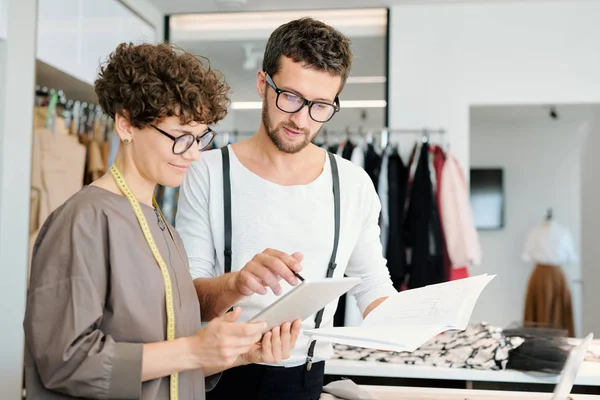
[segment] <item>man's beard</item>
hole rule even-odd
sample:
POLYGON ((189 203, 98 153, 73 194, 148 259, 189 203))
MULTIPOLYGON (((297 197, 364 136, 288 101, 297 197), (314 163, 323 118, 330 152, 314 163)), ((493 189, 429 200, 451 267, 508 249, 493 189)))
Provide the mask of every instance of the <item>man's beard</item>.
POLYGON ((272 128, 270 121, 268 107, 266 100, 263 102, 262 115, 262 121, 268 135, 278 150, 290 154, 294 154, 299 152, 308 146, 316 135, 317 134, 311 135, 309 131, 305 129, 300 129, 293 124, 293 122, 281 123, 276 127, 272 128), (284 137, 283 128, 286 127, 294 131, 303 133, 303 140, 298 143, 291 143, 284 137))

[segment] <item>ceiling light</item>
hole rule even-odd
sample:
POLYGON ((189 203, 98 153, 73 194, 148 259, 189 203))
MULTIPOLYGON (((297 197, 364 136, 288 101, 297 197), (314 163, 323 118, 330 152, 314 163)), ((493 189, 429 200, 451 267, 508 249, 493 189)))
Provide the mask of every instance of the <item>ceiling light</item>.
POLYGON ((366 84, 381 83, 385 83, 387 80, 385 76, 350 76, 347 80, 346 84, 366 84))
POLYGON ((347 35, 353 37, 382 37, 386 35, 387 19, 387 9, 313 10, 264 12, 239 12, 174 15, 170 17, 170 28, 171 40, 175 42, 191 40, 196 41, 216 40, 265 39, 279 26, 288 21, 308 16, 324 22, 337 28, 347 35))
MULTIPOLYGON (((350 100, 348 101, 341 101, 341 108, 384 108, 387 106, 387 102, 384 100, 350 100)), ((256 110, 262 108, 262 102, 232 102, 231 107, 234 110, 256 110)))

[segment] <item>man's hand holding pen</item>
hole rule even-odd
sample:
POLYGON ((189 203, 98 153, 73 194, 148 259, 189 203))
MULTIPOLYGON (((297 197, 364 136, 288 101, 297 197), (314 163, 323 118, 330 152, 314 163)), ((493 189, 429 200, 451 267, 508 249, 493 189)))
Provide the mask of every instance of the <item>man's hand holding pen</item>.
POLYGON ((271 249, 267 249, 261 253, 254 256, 236 275, 234 281, 235 288, 242 296, 249 296, 256 293, 263 295, 267 293, 267 288, 270 288, 277 296, 283 292, 279 281, 283 279, 293 286, 304 280, 299 273, 303 270, 301 263, 303 259, 303 255, 297 252, 290 255, 278 250, 271 249))

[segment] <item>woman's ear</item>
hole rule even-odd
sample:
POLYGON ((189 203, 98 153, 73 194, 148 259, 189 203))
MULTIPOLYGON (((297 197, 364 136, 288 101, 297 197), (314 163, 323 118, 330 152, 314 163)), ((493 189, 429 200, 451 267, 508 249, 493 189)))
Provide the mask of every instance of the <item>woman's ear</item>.
POLYGON ((129 143, 133 140, 135 131, 128 118, 126 118, 127 114, 128 113, 124 112, 125 116, 120 114, 115 114, 115 128, 118 135, 120 139, 123 143, 129 143))

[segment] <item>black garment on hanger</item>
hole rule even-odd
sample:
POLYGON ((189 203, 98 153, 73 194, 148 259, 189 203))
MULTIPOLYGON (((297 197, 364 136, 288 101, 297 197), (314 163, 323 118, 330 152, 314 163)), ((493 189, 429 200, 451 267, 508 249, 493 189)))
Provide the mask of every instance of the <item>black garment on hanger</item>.
POLYGON ((349 141, 348 139, 344 145, 342 152, 342 158, 349 160, 351 159, 355 146, 350 140, 349 141))
POLYGON ((441 229, 431 179, 429 164, 429 147, 428 143, 423 143, 418 158, 417 165, 410 189, 410 199, 403 226, 405 245, 411 249, 410 261, 407 268, 409 275, 408 288, 412 289, 446 281, 443 259, 441 237, 441 229))
POLYGON ((396 149, 394 149, 393 153, 388 156, 388 207, 389 219, 387 247, 385 250, 387 264, 394 287, 398 290, 400 290, 406 274, 406 252, 402 230, 404 215, 404 207, 407 185, 408 171, 396 149))
POLYGON ((377 191, 378 188, 378 184, 382 160, 382 156, 377 153, 374 148, 373 144, 369 143, 365 154, 364 167, 367 173, 373 182, 373 183, 377 191))

